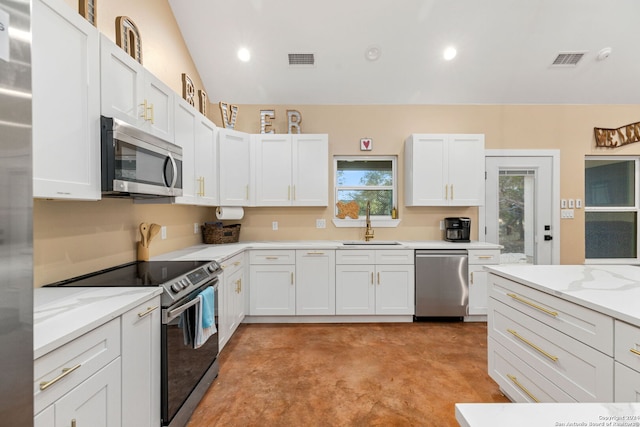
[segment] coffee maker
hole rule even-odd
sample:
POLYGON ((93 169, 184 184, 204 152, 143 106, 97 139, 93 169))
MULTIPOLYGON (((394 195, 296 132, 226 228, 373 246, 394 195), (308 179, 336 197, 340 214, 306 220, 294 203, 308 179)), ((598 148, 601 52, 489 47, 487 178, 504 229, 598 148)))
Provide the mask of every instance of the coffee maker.
POLYGON ((470 231, 471 223, 470 218, 466 217, 448 217, 444 219, 444 240, 451 242, 470 242, 470 231))

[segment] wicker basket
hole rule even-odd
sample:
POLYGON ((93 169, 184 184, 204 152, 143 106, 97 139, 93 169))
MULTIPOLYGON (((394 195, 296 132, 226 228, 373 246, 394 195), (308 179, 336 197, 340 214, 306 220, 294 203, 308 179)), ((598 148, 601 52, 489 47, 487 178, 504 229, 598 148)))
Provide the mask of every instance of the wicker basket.
POLYGON ((238 242, 239 238, 241 224, 236 224, 223 226, 221 222, 217 222, 213 223, 206 223, 201 227, 202 229, 203 242, 207 244, 217 244, 234 243, 238 242))

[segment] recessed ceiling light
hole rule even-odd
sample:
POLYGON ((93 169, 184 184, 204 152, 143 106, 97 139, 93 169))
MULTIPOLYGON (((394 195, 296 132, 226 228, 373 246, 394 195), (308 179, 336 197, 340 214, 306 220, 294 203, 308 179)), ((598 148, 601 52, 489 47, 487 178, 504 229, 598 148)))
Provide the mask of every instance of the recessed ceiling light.
POLYGON ((239 59, 244 62, 248 62, 250 60, 251 56, 250 51, 246 48, 240 48, 237 54, 239 59))
POLYGON ((381 55, 381 49, 378 45, 373 45, 366 48, 365 53, 365 58, 370 61, 374 61, 378 60, 381 55))
POLYGON ((444 50, 443 55, 444 59, 448 61, 453 59, 455 58, 457 54, 457 50, 452 46, 451 46, 449 47, 448 47, 444 50))

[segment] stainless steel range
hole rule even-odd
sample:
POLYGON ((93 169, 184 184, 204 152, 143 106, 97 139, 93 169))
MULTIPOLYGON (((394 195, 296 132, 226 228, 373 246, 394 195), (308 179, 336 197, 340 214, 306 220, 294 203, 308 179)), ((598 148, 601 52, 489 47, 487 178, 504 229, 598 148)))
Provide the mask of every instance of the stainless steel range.
POLYGON ((162 390, 161 416, 163 426, 177 427, 186 425, 193 411, 206 391, 218 374, 219 368, 217 358, 219 350, 218 333, 214 333, 201 345, 196 348, 190 336, 189 326, 195 323, 194 317, 202 300, 199 296, 207 287, 213 287, 213 295, 216 331, 218 326, 218 276, 223 271, 216 261, 152 261, 126 264, 55 283, 46 286, 89 287, 126 287, 159 286, 164 289, 161 298, 162 313, 161 348, 161 368, 162 390))

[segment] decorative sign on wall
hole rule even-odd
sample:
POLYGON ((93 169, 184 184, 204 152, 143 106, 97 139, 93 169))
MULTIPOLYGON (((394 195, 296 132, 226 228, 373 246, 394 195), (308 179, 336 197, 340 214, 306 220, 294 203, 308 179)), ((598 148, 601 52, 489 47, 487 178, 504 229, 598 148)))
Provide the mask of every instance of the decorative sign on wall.
POLYGON ((186 73, 182 73, 182 97, 191 105, 195 107, 195 87, 192 80, 186 73))
POLYGON ((371 151, 372 149, 372 139, 370 138, 364 138, 360 139, 360 150, 363 151, 371 151))
POLYGON ((97 0, 79 0, 79 13, 89 22, 93 25, 97 27, 97 0))
POLYGON ((130 18, 123 16, 118 16, 115 21, 116 29, 116 44, 122 48, 126 52, 142 65, 142 50, 140 33, 136 25, 130 18))
POLYGON ((275 132, 272 121, 275 119, 275 110, 260 110, 260 134, 274 134, 275 132))
POLYGON ((594 128, 594 131, 596 143, 596 147, 615 148, 640 141, 640 122, 636 122, 616 129, 600 128, 594 128))
POLYGON ((222 116, 222 120, 223 122, 224 128, 234 129, 237 116, 238 108, 236 105, 229 105, 229 104, 221 101, 219 104, 222 116))
POLYGON ((207 93, 203 90, 198 90, 199 102, 199 109, 200 113, 204 115, 206 118, 207 114, 207 110, 208 100, 207 93))
POLYGON ((359 204, 355 201, 351 201, 347 203, 340 201, 336 203, 338 209, 338 213, 336 214, 337 218, 344 219, 347 217, 354 219, 359 219, 359 204))
POLYGON ((288 134, 294 133, 301 134, 301 129, 300 125, 302 120, 300 112, 296 110, 287 110, 288 124, 288 134), (295 130, 295 132, 292 131, 295 130))

